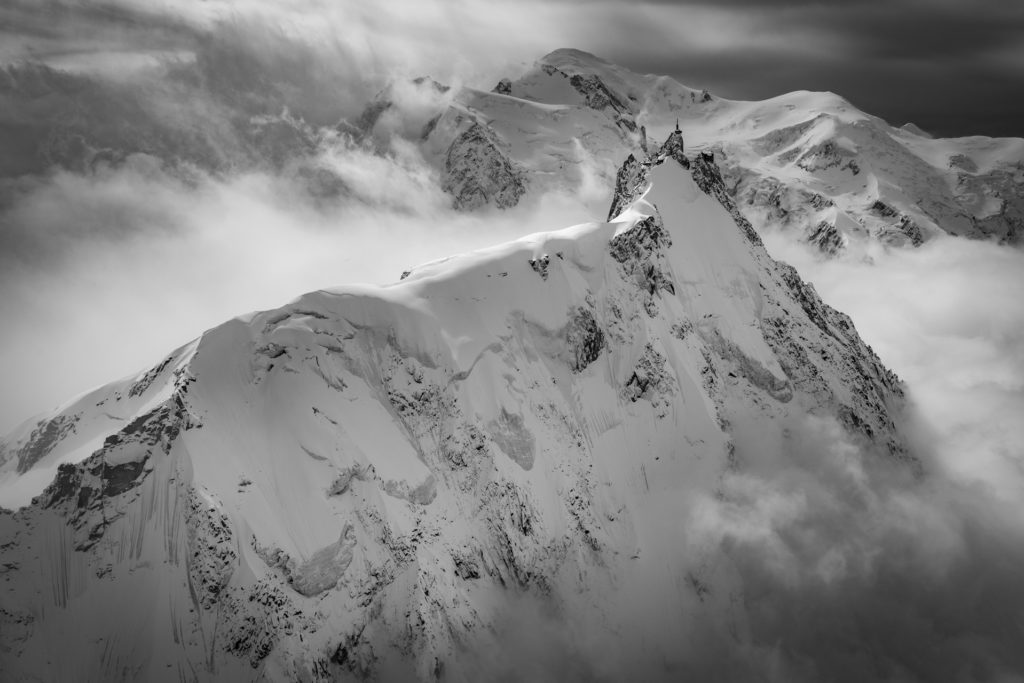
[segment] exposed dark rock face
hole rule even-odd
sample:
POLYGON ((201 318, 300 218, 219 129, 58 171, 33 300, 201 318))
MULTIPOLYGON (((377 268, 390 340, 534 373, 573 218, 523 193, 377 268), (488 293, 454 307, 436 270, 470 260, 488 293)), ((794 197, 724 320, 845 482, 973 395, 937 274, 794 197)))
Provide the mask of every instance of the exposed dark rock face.
POLYGON ((185 520, 187 531, 187 564, 189 578, 200 607, 205 610, 213 609, 233 574, 238 558, 236 550, 237 540, 227 517, 194 491, 188 491, 186 498, 185 520))
POLYGON ((424 126, 420 134, 420 141, 423 142, 427 140, 433 132, 441 118, 440 113, 430 119, 424 126))
POLYGON ((548 276, 548 268, 551 260, 547 254, 543 254, 538 258, 528 260, 532 270, 540 275, 543 280, 547 280, 548 276))
MULTIPOLYGON (((789 381, 776 377, 714 332, 701 331, 707 363, 705 381, 712 394, 721 390, 721 377, 731 374, 744 379, 779 402, 789 402, 797 392, 814 398, 815 403, 829 407, 849 431, 874 441, 897 432, 891 416, 904 399, 901 382, 861 340, 848 317, 824 304, 811 285, 804 282, 792 267, 775 261, 774 273, 802 308, 807 320, 820 330, 816 333, 805 329, 808 323, 792 318, 770 296, 762 323, 765 340, 774 351, 789 381), (838 343, 836 353, 808 349, 807 340, 821 333, 838 343), (838 372, 849 392, 825 379, 838 372)), ((652 216, 612 240, 611 254, 623 267, 625 277, 635 279, 648 297, 644 305, 651 316, 658 312, 652 295, 662 288, 670 292, 671 282, 661 279, 660 254, 671 242, 667 232, 662 237, 660 220, 652 216)), ((696 185, 728 211, 739 228, 754 247, 763 247, 760 238, 739 211, 711 153, 701 152, 688 164, 696 185)), ((646 190, 651 167, 664 162, 674 150, 673 136, 650 161, 641 162, 630 156, 620 168, 612 211, 621 210, 646 190)), ((823 249, 841 249, 843 237, 828 223, 816 227, 812 239, 823 249)), ((890 454, 917 469, 920 465, 895 436, 884 442, 890 454)), ((643 393, 644 378, 640 373, 626 385, 635 396, 643 393)), ((695 327, 689 321, 672 327, 681 340, 695 327)), ((825 205, 828 201, 821 197, 817 203, 825 205)))
POLYGON ((659 152, 659 156, 673 159, 685 168, 689 168, 690 164, 689 160, 685 155, 683 135, 680 130, 676 129, 669 136, 659 152))
POLYGON ((871 206, 871 210, 881 217, 891 218, 899 215, 899 211, 898 211, 881 200, 876 200, 871 206))
POLYGON ((78 417, 69 417, 61 415, 53 419, 40 422, 31 434, 27 442, 20 448, 12 452, 8 457, 18 457, 18 472, 22 473, 27 471, 36 463, 50 453, 62 439, 74 432, 78 417))
POLYGON ((689 170, 698 187, 705 193, 717 200, 730 214, 749 240, 756 245, 762 245, 760 237, 746 218, 740 211, 726 185, 719 168, 712 153, 702 151, 691 161, 683 152, 683 137, 679 130, 673 132, 655 155, 646 161, 639 161, 631 153, 619 169, 616 179, 616 186, 609 212, 609 220, 613 219, 627 206, 637 199, 646 189, 651 168, 664 162, 670 158, 689 170))
POLYGON ((647 263, 657 256, 664 247, 671 246, 672 242, 670 235, 664 228, 660 219, 654 215, 638 222, 635 227, 616 236, 610 242, 610 252, 613 258, 626 267, 628 274, 636 270, 644 270, 647 263))
POLYGON ((676 390, 676 382, 666 368, 666 358, 652 344, 648 343, 621 392, 623 397, 633 403, 641 399, 649 401, 655 409, 656 416, 663 419, 668 413, 668 409, 671 404, 671 398, 676 390))
POLYGON ((607 220, 611 221, 623 211, 628 205, 634 201, 641 191, 648 169, 643 162, 639 161, 634 155, 630 154, 617 172, 615 189, 607 220))
POLYGON ((629 111, 628 107, 613 93, 605 85, 597 76, 586 77, 574 74, 570 79, 572 86, 585 98, 587 105, 593 109, 600 111, 610 108, 617 113, 621 114, 629 111))
POLYGON ((832 140, 827 140, 819 144, 811 147, 802 153, 796 162, 797 166, 810 173, 832 169, 838 169, 856 175, 860 174, 860 167, 856 160, 856 154, 852 151, 832 140))
POLYGON ((811 228, 809 228, 805 234, 806 241, 816 247, 823 253, 829 255, 835 255, 841 251, 844 246, 844 241, 842 236, 834 224, 823 221, 811 228))
POLYGON ((249 591, 225 591, 219 598, 220 611, 217 624, 225 630, 223 636, 225 649, 236 656, 247 659, 252 668, 256 669, 281 640, 294 636, 308 620, 302 610, 296 608, 295 602, 287 592, 287 588, 280 581, 273 578, 265 578, 258 581, 249 591))
POLYGON ((195 425, 185 406, 184 398, 190 379, 185 375, 179 375, 176 382, 177 388, 171 398, 151 411, 140 416, 114 434, 106 438, 101 449, 77 464, 62 464, 54 481, 33 502, 44 508, 57 510, 66 517, 73 530, 76 550, 88 550, 103 537, 105 529, 124 514, 125 506, 138 495, 138 488, 153 469, 152 459, 168 453, 181 431, 195 425))
POLYGON ((903 233, 907 238, 912 246, 917 247, 924 243, 924 237, 920 226, 908 216, 905 215, 901 217, 898 227, 899 231, 903 233))
POLYGON ((719 168, 715 163, 713 154, 702 152, 694 159, 692 166, 692 175, 699 188, 704 192, 719 201, 730 214, 740 228, 751 242, 756 245, 761 245, 762 241, 750 223, 741 213, 726 186, 719 168))
POLYGON ((633 228, 614 237, 610 245, 611 256, 620 263, 626 280, 635 283, 641 294, 646 312, 653 318, 657 313, 656 298, 662 290, 674 295, 675 288, 668 271, 664 250, 672 244, 670 235, 664 228, 659 217, 651 216, 637 223, 633 228))
POLYGON ((475 209, 491 203, 500 208, 508 208, 516 205, 527 189, 523 175, 500 149, 493 136, 480 124, 474 123, 454 140, 447 153, 442 182, 443 189, 452 195, 455 209, 475 209))
POLYGON ((638 132, 639 127, 634 117, 636 111, 630 104, 612 90, 596 75, 569 74, 550 64, 546 64, 541 67, 548 75, 566 78, 571 86, 584 98, 585 106, 608 115, 617 126, 624 130, 634 134, 638 132))
POLYGON ((498 94, 511 95, 511 80, 507 78, 502 78, 492 91, 498 94))
POLYGON ((796 270, 787 264, 776 262, 781 279, 805 312, 808 320, 835 342, 837 352, 829 353, 821 348, 807 348, 797 341, 809 338, 810 334, 802 329, 807 324, 774 309, 778 303, 772 300, 763 320, 762 330, 766 341, 779 358, 780 363, 796 390, 815 397, 820 404, 832 408, 847 428, 877 442, 882 435, 891 435, 883 441, 892 457, 905 461, 918 472, 921 464, 895 436, 897 432, 893 419, 904 402, 904 388, 898 377, 884 366, 872 349, 861 339, 849 317, 822 302, 814 287, 800 278, 796 270), (829 384, 825 378, 838 372, 842 385, 829 384), (840 386, 844 388, 842 395, 836 388, 840 386))
POLYGON ((478 561, 470 555, 461 555, 459 556, 454 556, 453 559, 456 574, 461 578, 465 580, 471 580, 480 578, 480 571, 478 561))
POLYGON ((604 334, 589 307, 580 306, 574 311, 567 329, 567 339, 572 355, 570 366, 573 371, 578 373, 582 371, 599 357, 605 345, 604 334))
POLYGON ((878 238, 884 243, 899 246, 906 244, 916 247, 924 243, 924 234, 919 225, 909 216, 880 200, 876 200, 870 207, 871 212, 878 216, 887 220, 888 226, 882 228, 878 233, 878 238))

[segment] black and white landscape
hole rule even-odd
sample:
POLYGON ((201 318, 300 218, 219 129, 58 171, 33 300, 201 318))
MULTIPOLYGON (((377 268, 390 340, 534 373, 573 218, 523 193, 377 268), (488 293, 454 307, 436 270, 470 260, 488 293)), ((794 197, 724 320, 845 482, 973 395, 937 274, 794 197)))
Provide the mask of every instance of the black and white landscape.
POLYGON ((996 110, 1020 111, 1022 11, 990 3, 888 3, 472 3, 122 3, 10 1, 0 9, 0 373, 0 681, 1022 681, 1024 664, 1024 141, 996 110))

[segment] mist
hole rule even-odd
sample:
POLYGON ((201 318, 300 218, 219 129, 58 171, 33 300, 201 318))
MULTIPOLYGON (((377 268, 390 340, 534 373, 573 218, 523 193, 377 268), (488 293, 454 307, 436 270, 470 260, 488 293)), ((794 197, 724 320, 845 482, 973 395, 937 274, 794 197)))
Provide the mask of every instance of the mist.
POLYGON ((698 496, 677 523, 688 565, 714 568, 702 575, 703 593, 682 611, 617 616, 625 634, 649 648, 645 655, 595 626, 535 610, 523 616, 512 610, 515 636, 503 641, 507 658, 541 661, 562 657, 545 680, 610 681, 618 680, 899 681, 1021 681, 1024 670, 1024 587, 1019 579, 1024 560, 1024 524, 1019 513, 1024 491, 1024 313, 1024 252, 991 243, 941 237, 915 250, 876 250, 867 260, 826 259, 782 234, 767 234, 765 240, 771 254, 795 264, 828 303, 848 313, 867 342, 906 383, 909 403, 901 429, 922 466, 922 475, 849 437, 830 416, 803 416, 789 421, 787 448, 751 454, 740 468, 726 475, 719 490, 698 496), (535 633, 554 634, 539 646, 535 633))
POLYGON ((154 168, 146 159, 85 176, 59 171, 10 208, 6 218, 19 228, 18 247, 2 256, 0 315, 10 322, 0 334, 0 371, 7 379, 0 409, 0 427, 9 429, 32 414, 106 382, 147 368, 176 347, 232 316, 279 306, 307 291, 355 283, 383 284, 397 280, 402 272, 422 262, 491 245, 537 231, 556 229, 586 220, 589 212, 576 196, 550 195, 512 212, 456 213, 422 160, 382 158, 368 152, 343 148, 323 158, 351 190, 351 195, 326 201, 313 197, 297 178, 254 172, 219 180, 206 175, 187 183, 154 168))
MULTIPOLYGON (((17 1, 0 10, 5 23, 0 80, 0 372, 0 433, 93 387, 152 366, 173 349, 230 317, 280 305, 308 291, 354 283, 388 283, 417 263, 592 219, 604 189, 587 181, 573 193, 542 195, 510 211, 455 212, 432 167, 406 139, 443 95, 401 84, 409 77, 429 74, 441 82, 488 87, 554 47, 586 44, 595 20, 580 3, 505 5, 483 13, 435 2, 386 4, 377 9, 350 3, 253 3, 243 16, 223 3, 170 3, 163 13, 142 12, 126 4, 46 3, 50 15, 17 1), (395 108, 382 120, 378 139, 356 143, 344 131, 375 94, 394 83, 395 108)), ((764 238, 772 255, 795 265, 828 303, 850 315, 864 339, 907 384, 911 410, 905 429, 925 467, 920 479, 847 439, 833 419, 811 416, 790 425, 791 449, 726 477, 720 493, 695 500, 682 534, 693 554, 712 557, 721 575, 707 603, 695 601, 686 619, 694 637, 667 660, 639 663, 615 651, 616 643, 532 604, 518 606, 498 631, 507 636, 499 665, 510 672, 524 658, 538 679, 615 680, 645 672, 647 679, 869 680, 1022 680, 1024 526, 1019 513, 1024 484, 1024 251, 944 236, 913 250, 877 250, 868 261, 824 260, 780 234, 764 238)), ((635 36, 645 16, 613 12, 635 36)), ((652 615, 643 635, 678 632, 652 615)))
POLYGON ((158 15, 115 3, 101 12, 86 3, 50 3, 51 24, 18 2, 5 9, 12 32, 20 30, 30 46, 0 69, 0 312, 7 322, 0 331, 0 371, 7 380, 0 399, 0 433, 101 384, 143 370, 174 348, 230 317, 283 304, 307 291, 353 283, 388 283, 417 263, 588 220, 599 188, 585 187, 573 195, 544 195, 511 211, 454 212, 434 170, 407 139, 418 135, 429 112, 442 108, 450 96, 408 82, 431 66, 452 85, 498 61, 452 59, 456 44, 437 54, 404 38, 420 30, 419 21, 437 21, 436 13, 399 12, 394 6, 376 15, 342 4, 315 15, 269 5, 242 14, 222 11, 196 13, 184 5, 158 15), (351 123, 384 88, 393 104, 375 127, 375 137, 357 144, 350 135, 351 123), (379 23, 388 16, 395 20, 388 40, 368 40, 388 28, 379 23))
POLYGON ((984 484, 1006 501, 1020 501, 1024 495, 1024 424, 1018 416, 1024 415, 1024 306, 1024 251, 986 242, 939 237, 914 250, 878 250, 866 261, 822 260, 779 234, 765 237, 772 255, 796 265, 803 277, 813 282, 825 301, 850 315, 863 339, 872 346, 886 364, 908 384, 910 398, 924 422, 921 428, 933 434, 935 452, 944 471, 960 480, 984 484))

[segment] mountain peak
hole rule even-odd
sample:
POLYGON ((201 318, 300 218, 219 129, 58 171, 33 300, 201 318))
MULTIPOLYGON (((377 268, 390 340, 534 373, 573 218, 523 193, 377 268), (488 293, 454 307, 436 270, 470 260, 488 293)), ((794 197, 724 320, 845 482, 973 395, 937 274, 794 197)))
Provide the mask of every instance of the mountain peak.
POLYGON ((979 238, 989 236, 1012 244, 1024 238, 1024 196, 1015 180, 1023 142, 980 139, 934 140, 913 127, 893 128, 831 92, 796 91, 763 101, 733 101, 682 85, 671 77, 636 73, 582 50, 565 48, 548 53, 518 79, 501 79, 491 93, 463 91, 447 113, 419 124, 429 153, 444 177, 457 176, 445 184, 459 207, 509 206, 528 196, 553 190, 571 192, 595 178, 613 188, 617 167, 608 160, 649 156, 648 137, 664 141, 678 125, 685 133, 687 149, 714 152, 729 193, 760 229, 792 233, 829 255, 860 252, 873 242, 896 246, 915 246, 942 232, 979 238), (502 193, 487 175, 504 178, 514 191, 502 193), (465 187, 482 188, 466 201, 465 187), (466 133, 476 123, 487 135, 466 133))
POLYGON ((834 416, 846 436, 913 466, 892 418, 903 402, 900 383, 860 339, 849 319, 825 305, 793 269, 775 262, 738 222, 711 153, 687 161, 675 131, 653 159, 625 161, 631 180, 615 222, 583 224, 429 264, 389 287, 349 287, 310 293, 282 308, 228 321, 135 378, 97 390, 4 444, 0 494, 50 482, 29 506, 0 515, 5 564, 0 623, 12 636, 0 655, 0 669, 24 680, 57 679, 49 651, 69 633, 84 633, 58 664, 83 679, 109 679, 111 662, 145 680, 230 680, 299 678, 311 670, 324 679, 415 680, 495 678, 467 668, 466 643, 488 649, 509 609, 525 594, 556 604, 572 623, 589 623, 660 661, 673 657, 688 622, 648 618, 662 601, 694 606, 734 594, 729 572, 712 571, 721 558, 683 553, 673 534, 726 474, 789 444, 788 424, 811 413, 834 416), (154 593, 167 608, 151 609, 154 593))
POLYGON ((611 66, 610 62, 585 51, 573 48, 559 48, 543 56, 539 61, 541 64, 549 64, 557 66, 576 65, 596 65, 611 66))

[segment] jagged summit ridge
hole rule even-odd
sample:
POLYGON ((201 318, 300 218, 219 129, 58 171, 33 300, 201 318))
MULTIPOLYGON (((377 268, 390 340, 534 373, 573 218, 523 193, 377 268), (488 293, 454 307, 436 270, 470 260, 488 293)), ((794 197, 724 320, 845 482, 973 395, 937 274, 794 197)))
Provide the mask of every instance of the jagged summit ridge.
POLYGON ((692 163, 685 153, 683 135, 677 124, 676 129, 671 133, 657 153, 641 161, 630 154, 617 173, 614 194, 608 217, 609 222, 614 219, 649 188, 651 169, 671 159, 687 170, 692 168, 692 177, 700 190, 716 199, 731 215, 736 224, 753 244, 762 245, 760 237, 739 209, 727 189, 713 154, 707 151, 699 152, 692 163))
POLYGON ((657 163, 635 161, 628 200, 612 222, 584 224, 421 266, 388 287, 348 287, 306 294, 283 308, 230 320, 137 377, 100 389, 5 442, 0 487, 3 505, 35 474, 49 474, 30 505, 0 515, 4 633, 10 634, 0 667, 18 678, 115 678, 124 670, 147 680, 435 679, 488 677, 487 664, 465 657, 466 648, 484 647, 518 595, 540 596, 560 617, 612 632, 624 650, 673 666, 689 615, 700 614, 704 628, 730 633, 744 616, 729 610, 730 573, 712 571, 721 558, 683 552, 665 521, 685 518, 695 497, 715 491, 723 475, 753 464, 770 448, 786 448, 789 425, 811 414, 834 418, 844 432, 899 468, 916 467, 894 422, 902 403, 902 386, 861 341, 848 318, 825 305, 793 269, 773 261, 732 215, 721 177, 709 155, 691 160, 668 154, 657 163), (670 615, 656 626, 640 616, 609 624, 604 614, 652 614, 670 615), (65 646, 61 659, 45 657, 58 637, 65 646), (669 565, 693 581, 662 572, 669 565), (17 471, 27 451, 33 463, 17 471))
POLYGON ((683 85, 668 77, 638 74, 579 50, 563 49, 549 53, 518 78, 504 77, 491 93, 465 88, 440 102, 429 126, 420 123, 424 153, 437 167, 457 207, 511 206, 534 194, 555 190, 571 192, 583 183, 583 169, 596 165, 596 174, 612 190, 620 158, 646 156, 649 140, 664 141, 679 121, 693 149, 715 153, 730 195, 758 230, 787 230, 829 254, 865 249, 867 245, 916 246, 942 233, 1017 243, 1024 232, 1024 194, 1020 193, 1024 140, 983 138, 933 139, 910 127, 897 128, 863 112, 836 94, 799 91, 760 102, 732 101, 683 85), (486 159, 479 181, 471 179, 476 165, 458 159, 486 159), (475 125, 485 132, 467 147, 465 132, 475 125), (454 162, 458 181, 448 180, 454 162))

